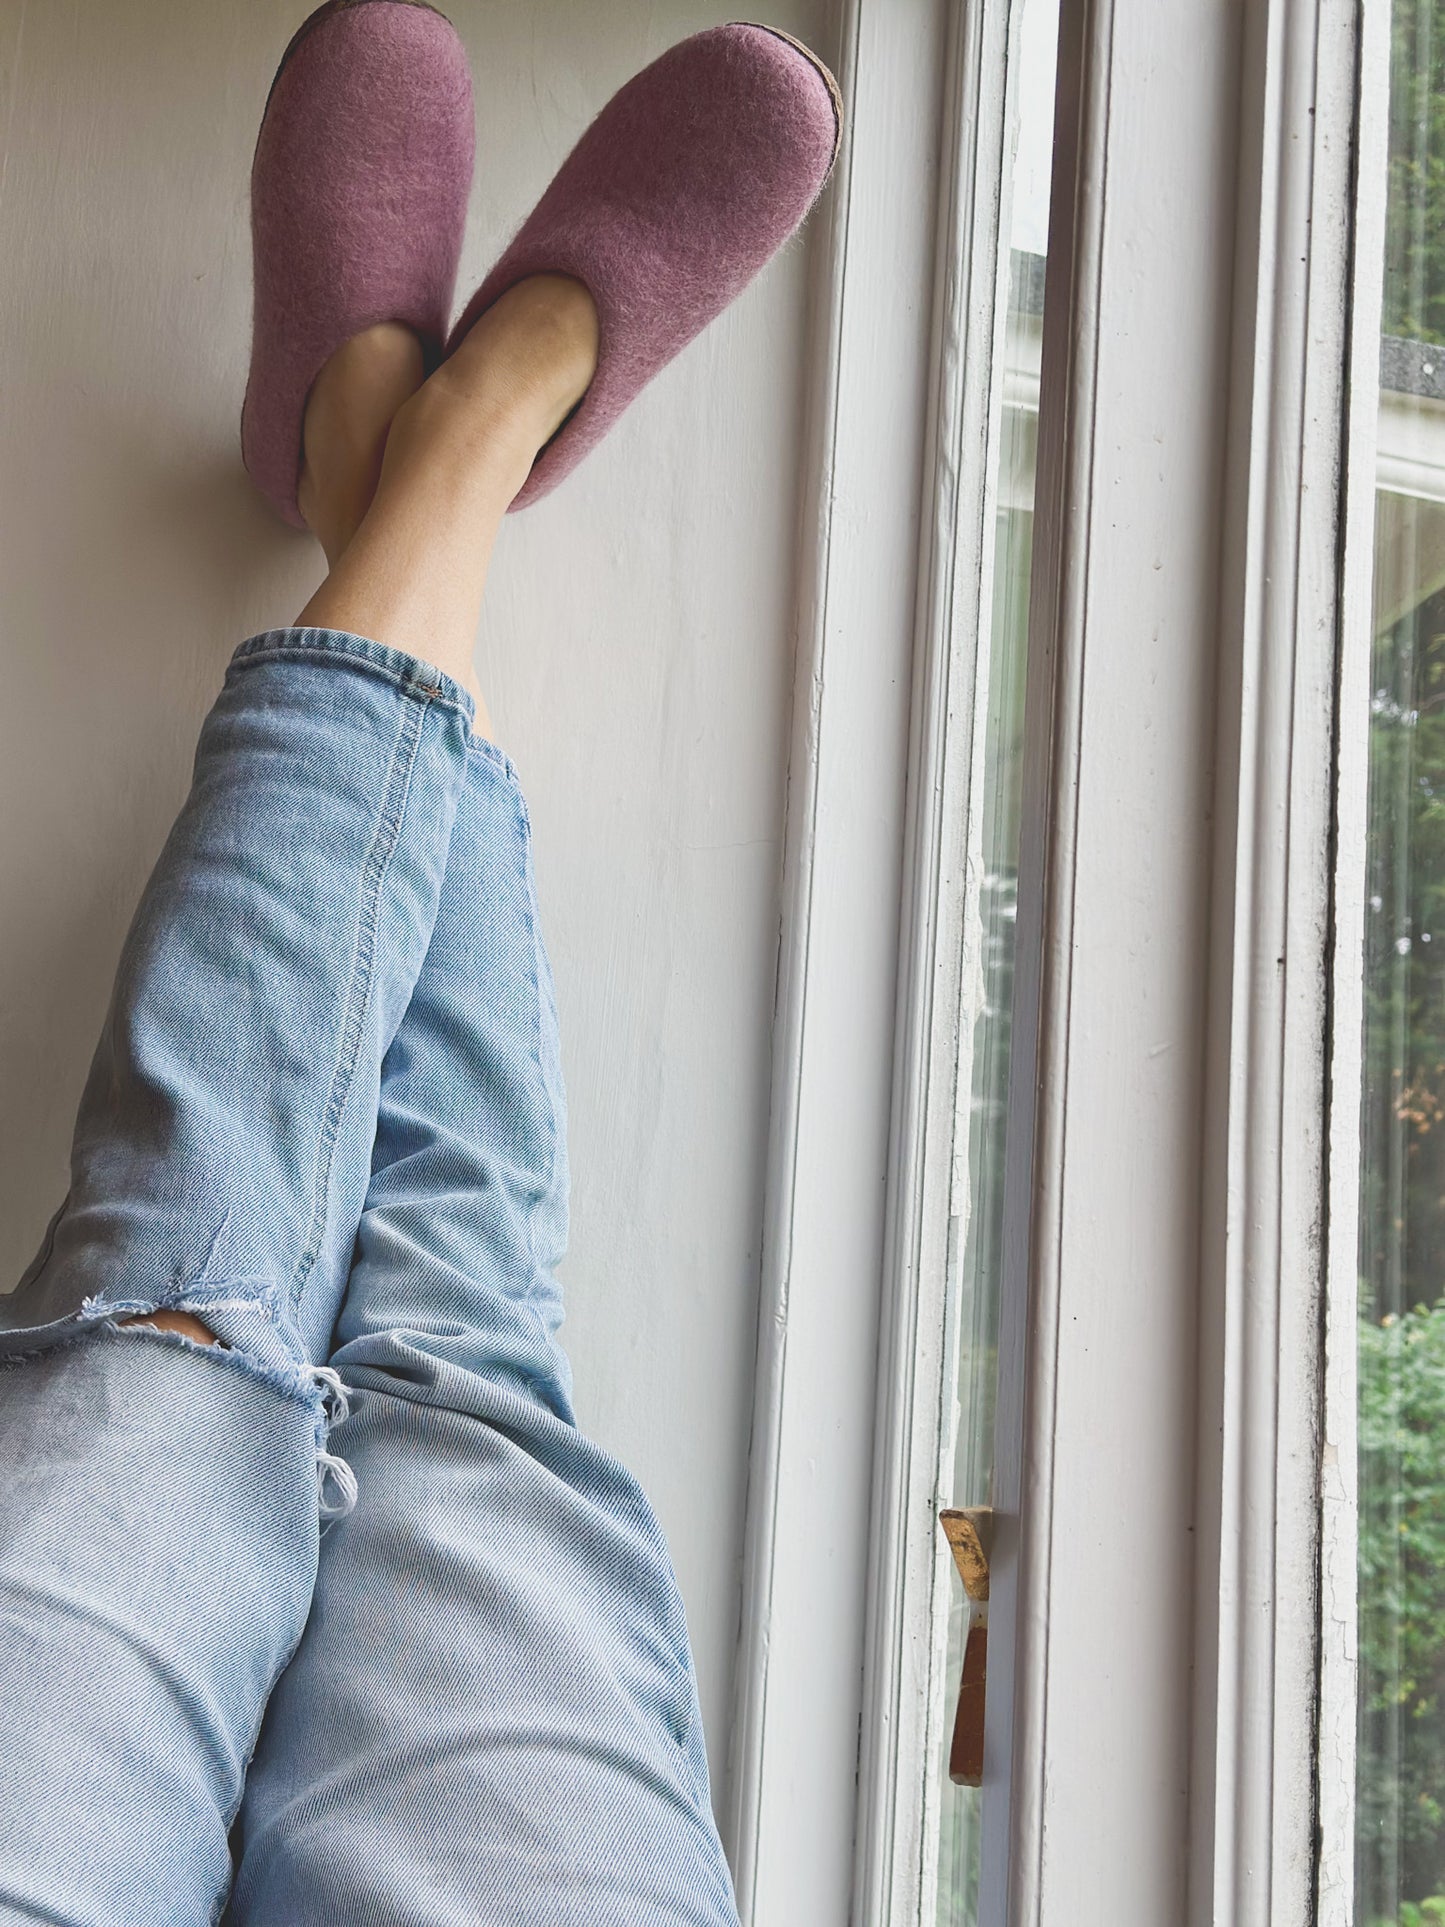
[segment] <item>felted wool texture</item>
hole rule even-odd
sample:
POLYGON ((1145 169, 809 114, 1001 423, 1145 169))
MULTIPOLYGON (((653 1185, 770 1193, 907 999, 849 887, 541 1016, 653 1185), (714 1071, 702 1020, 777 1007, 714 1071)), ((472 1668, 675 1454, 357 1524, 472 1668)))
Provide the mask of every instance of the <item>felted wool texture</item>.
POLYGON ((836 87, 826 69, 794 41, 764 28, 736 24, 703 31, 672 48, 625 85, 588 128, 523 226, 467 306, 452 333, 449 353, 481 314, 515 283, 542 271, 570 275, 587 285, 600 318, 597 372, 580 406, 540 455, 511 508, 522 508, 553 489, 604 435, 645 384, 739 294, 799 225, 823 187, 836 153, 840 129, 836 87))
POLYGON ((311 386, 329 356, 349 337, 382 321, 412 326, 435 359, 450 315, 473 166, 474 124, 471 78, 464 49, 447 19, 413 0, 331 0, 302 27, 281 65, 263 117, 252 169, 254 304, 251 364, 242 417, 242 457, 254 480, 289 523, 304 526, 296 501, 304 408, 311 386))

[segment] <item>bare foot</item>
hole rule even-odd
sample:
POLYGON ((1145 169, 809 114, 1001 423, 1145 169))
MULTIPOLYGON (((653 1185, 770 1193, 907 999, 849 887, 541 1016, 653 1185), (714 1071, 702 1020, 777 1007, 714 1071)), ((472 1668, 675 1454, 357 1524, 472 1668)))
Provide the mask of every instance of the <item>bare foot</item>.
POLYGON ((388 431, 400 406, 422 386, 425 370, 422 345, 412 330, 399 323, 381 323, 352 337, 333 353, 320 372, 308 398, 303 427, 303 461, 297 497, 301 512, 325 551, 329 565, 334 564, 360 524, 373 497, 381 471, 388 431))

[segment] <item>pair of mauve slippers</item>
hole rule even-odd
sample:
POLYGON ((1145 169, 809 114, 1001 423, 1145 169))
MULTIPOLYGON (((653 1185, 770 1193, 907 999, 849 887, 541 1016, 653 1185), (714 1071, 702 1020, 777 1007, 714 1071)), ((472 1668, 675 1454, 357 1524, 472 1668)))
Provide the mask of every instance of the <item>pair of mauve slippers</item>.
POLYGON ((805 47, 777 30, 741 23, 703 31, 676 45, 627 83, 592 123, 516 236, 447 332, 474 161, 473 99, 467 56, 451 23, 422 0, 330 0, 305 21, 287 48, 267 101, 253 164, 254 327, 251 366, 242 420, 243 458, 252 478, 290 524, 305 526, 296 503, 304 410, 311 386, 334 349, 370 325, 395 320, 417 332, 432 366, 453 349, 475 320, 516 282, 542 271, 570 275, 586 285, 597 308, 600 341, 597 371, 581 403, 541 453, 513 508, 535 501, 555 487, 600 439, 645 384, 731 301, 798 227, 827 180, 839 142, 842 109, 832 75, 805 47))

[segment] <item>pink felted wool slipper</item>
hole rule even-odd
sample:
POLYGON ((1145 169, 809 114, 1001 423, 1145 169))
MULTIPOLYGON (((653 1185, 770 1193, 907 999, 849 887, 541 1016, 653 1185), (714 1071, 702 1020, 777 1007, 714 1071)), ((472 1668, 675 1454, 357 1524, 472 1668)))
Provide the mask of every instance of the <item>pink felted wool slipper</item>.
POLYGON ((842 122, 838 90, 826 68, 801 44, 767 27, 735 24, 703 31, 675 46, 626 84, 587 130, 514 240, 473 297, 453 331, 449 353, 483 312, 519 280, 542 272, 572 275, 590 291, 599 317, 599 358, 593 381, 576 410, 540 454, 512 509, 523 507, 553 489, 603 436, 646 383, 738 295, 801 222, 821 190, 836 154, 842 122))
POLYGON ((274 79, 259 134, 252 170, 254 317, 250 372, 242 416, 242 457, 253 479, 290 524, 305 526, 296 502, 304 411, 310 388, 330 355, 350 337, 379 322, 403 322, 418 334, 431 362, 439 357, 454 289, 473 163, 474 128, 471 80, 465 53, 451 23, 422 0, 330 0, 307 19, 291 42, 274 79))

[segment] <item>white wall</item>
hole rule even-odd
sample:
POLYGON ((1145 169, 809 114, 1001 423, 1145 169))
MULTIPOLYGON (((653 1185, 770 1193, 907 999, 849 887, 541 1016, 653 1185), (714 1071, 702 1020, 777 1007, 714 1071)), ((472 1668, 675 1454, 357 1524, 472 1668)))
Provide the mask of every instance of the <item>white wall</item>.
MULTIPOLYGON (((750 1403, 792 638, 791 611, 808 249, 799 244, 648 394, 576 478, 504 531, 478 658, 501 740, 523 770, 536 824, 543 909, 558 979, 573 1116, 574 1224, 568 1334, 583 1421, 638 1472, 662 1514, 687 1598, 717 1781, 726 1756, 750 1403)), ((241 472, 235 443, 248 331, 247 172, 259 109, 302 0, 0 0, 0 1094, 0 1274, 17 1276, 63 1188, 69 1126, 129 913, 184 789, 196 730, 236 641, 293 615, 317 578, 318 553, 276 522, 241 472)), ((594 110, 629 73, 681 35, 729 14, 705 5, 451 0, 477 69, 479 172, 461 286, 467 292, 594 110)), ((828 51, 829 0, 775 0, 770 17, 828 51)))

